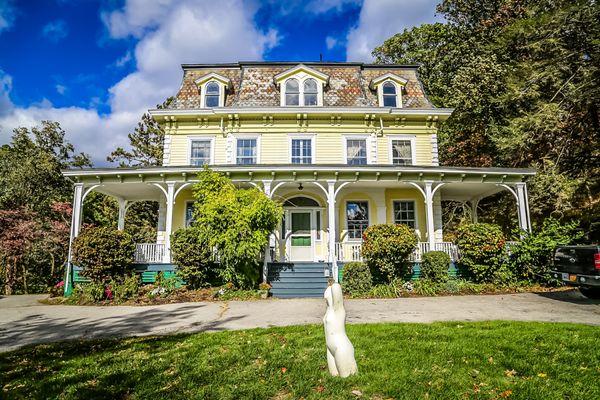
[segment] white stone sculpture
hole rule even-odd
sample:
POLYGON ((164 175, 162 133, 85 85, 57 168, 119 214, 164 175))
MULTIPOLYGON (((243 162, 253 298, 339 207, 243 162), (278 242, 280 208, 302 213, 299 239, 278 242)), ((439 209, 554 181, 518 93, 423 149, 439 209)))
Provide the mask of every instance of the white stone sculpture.
POLYGON ((354 356, 354 349, 352 344, 346 334, 345 327, 345 321, 346 315, 343 303, 343 294, 340 284, 334 283, 326 289, 324 296, 328 305, 326 313, 323 319, 326 342, 328 367, 332 376, 347 377, 357 373, 357 365, 354 356))

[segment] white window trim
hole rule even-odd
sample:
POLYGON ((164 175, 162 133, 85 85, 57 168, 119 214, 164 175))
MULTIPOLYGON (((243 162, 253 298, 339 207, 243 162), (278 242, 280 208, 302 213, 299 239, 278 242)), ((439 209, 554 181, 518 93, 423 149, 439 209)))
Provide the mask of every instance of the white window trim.
POLYGON ((372 226, 372 219, 371 215, 372 211, 371 202, 366 199, 349 199, 344 201, 344 224, 346 233, 345 238, 345 242, 362 242, 362 238, 349 238, 348 220, 347 211, 348 203, 353 202, 366 202, 368 205, 368 212, 367 219, 368 223, 367 227, 372 226))
POLYGON ((402 86, 398 84, 398 83, 391 79, 386 79, 388 80, 383 81, 377 85, 378 99, 380 107, 384 107, 383 94, 383 85, 389 82, 395 86, 396 92, 396 107, 391 108, 403 108, 402 97, 402 86))
POLYGON ((219 103, 218 107, 224 107, 225 99, 225 85, 221 82, 215 79, 210 79, 202 84, 200 87, 201 93, 201 107, 203 108, 207 108, 206 105, 205 101, 206 87, 209 83, 216 83, 219 87, 219 103))
POLYGON ((215 136, 200 136, 196 135, 194 136, 188 136, 187 155, 188 165, 192 165, 191 158, 191 147, 193 141, 210 141, 210 156, 209 165, 214 164, 215 144, 215 136))
POLYGON ((410 135, 394 134, 392 135, 388 135, 388 156, 389 164, 393 164, 393 153, 392 140, 407 140, 411 142, 411 151, 412 165, 416 165, 416 135, 410 135))
POLYGON ((244 134, 242 135, 235 135, 234 138, 233 159, 233 164, 238 165, 243 165, 237 163, 237 143, 239 139, 256 139, 257 154, 256 155, 256 165, 261 163, 261 134, 244 134))
POLYGON ((314 106, 304 106, 304 82, 309 79, 314 79, 317 84, 317 107, 323 107, 323 89, 324 83, 320 79, 313 76, 300 71, 297 75, 288 76, 281 84, 281 89, 280 106, 285 107, 316 107, 314 106), (299 84, 299 105, 287 105, 285 99, 286 101, 286 91, 287 81, 291 79, 296 79, 299 84))
POLYGON ((393 198, 391 202, 392 223, 395 223, 394 204, 396 202, 413 202, 414 206, 415 222, 415 231, 419 237, 420 238, 421 236, 419 227, 420 225, 420 220, 418 211, 417 200, 413 198, 393 198))
MULTIPOLYGON (((362 134, 358 135, 352 134, 346 134, 342 136, 343 158, 344 164, 348 165, 347 142, 349 140, 365 140, 366 142, 367 164, 368 165, 372 164, 373 162, 370 149, 370 141, 372 140, 370 135, 366 135, 362 134)), ((356 167, 360 167, 360 165, 356 165, 356 167)))
MULTIPOLYGON (((311 139, 311 164, 316 164, 316 148, 315 141, 316 133, 306 133, 300 134, 294 133, 296 134, 288 134, 288 160, 291 165, 292 163, 292 139, 311 139)), ((311 165, 309 164, 303 164, 305 165, 311 165)))

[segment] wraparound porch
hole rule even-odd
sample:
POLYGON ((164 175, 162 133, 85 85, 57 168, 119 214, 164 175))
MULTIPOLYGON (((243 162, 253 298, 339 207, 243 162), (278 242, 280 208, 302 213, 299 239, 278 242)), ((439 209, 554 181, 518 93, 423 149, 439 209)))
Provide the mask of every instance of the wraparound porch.
MULTIPOLYGON (((452 243, 443 242, 441 200, 467 201, 476 211, 479 200, 503 190, 509 190, 516 199, 515 215, 522 230, 530 230, 527 195, 525 179, 535 172, 531 170, 519 169, 432 167, 379 165, 356 166, 340 165, 219 165, 211 168, 225 174, 241 187, 257 187, 270 197, 283 203, 286 214, 279 228, 272 236, 264 258, 266 266, 269 261, 323 261, 331 264, 335 277, 338 261, 360 260, 360 240, 363 230, 370 225, 380 223, 406 223, 414 227, 421 241, 413 257, 418 262, 421 254, 429 249, 439 249, 447 252, 454 260, 459 253, 452 243)), ((74 182, 73 218, 71 232, 71 239, 77 236, 80 230, 82 205, 86 195, 93 190, 115 197, 119 202, 119 229, 123 229, 127 208, 135 201, 148 200, 160 202, 157 243, 137 245, 136 261, 171 263, 170 236, 173 231, 186 225, 189 221, 190 204, 193 200, 191 188, 201 167, 158 167, 151 168, 70 170, 63 173, 74 182)), ((474 211, 472 219, 477 220, 477 215, 474 211)))

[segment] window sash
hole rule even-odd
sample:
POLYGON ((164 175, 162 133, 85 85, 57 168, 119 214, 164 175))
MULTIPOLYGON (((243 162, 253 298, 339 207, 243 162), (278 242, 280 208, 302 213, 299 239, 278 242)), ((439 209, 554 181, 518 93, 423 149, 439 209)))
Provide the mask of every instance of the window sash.
POLYGON ((397 107, 397 95, 393 94, 394 95, 388 94, 384 94, 383 97, 383 102, 384 107, 397 107))
POLYGON ((415 201, 394 201, 393 205, 394 217, 394 223, 399 224, 404 224, 408 226, 413 229, 417 228, 416 227, 416 220, 415 201))
POLYGON ((219 106, 220 98, 219 100, 220 95, 218 94, 206 94, 205 97, 205 106, 208 107, 219 107, 219 106))
POLYGON ((211 146, 211 140, 192 140, 190 146, 190 164, 194 166, 199 166, 206 165, 210 164, 211 146))
POLYGON ((250 164, 257 164, 257 139, 237 139, 237 155, 236 160, 237 164, 247 165, 250 164))
POLYGON ((317 97, 317 93, 306 93, 305 91, 304 96, 304 105, 307 106, 314 106, 318 105, 317 97))
POLYGON ((366 230, 369 225, 369 211, 368 202, 364 201, 353 201, 347 202, 346 209, 346 214, 348 237, 350 239, 361 239, 364 231, 366 230))
POLYGON ((366 139, 346 139, 347 163, 349 165, 367 165, 367 158, 366 139))
POLYGON ((292 139, 291 146, 291 162, 294 164, 312 164, 312 139, 292 139))
POLYGON ((392 152, 392 163, 396 165, 413 165, 412 152, 412 142, 409 140, 391 140, 392 152))

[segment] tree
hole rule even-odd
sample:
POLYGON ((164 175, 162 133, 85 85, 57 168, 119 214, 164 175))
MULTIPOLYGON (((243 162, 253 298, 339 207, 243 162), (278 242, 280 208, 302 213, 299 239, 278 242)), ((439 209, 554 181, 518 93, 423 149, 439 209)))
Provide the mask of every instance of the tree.
MULTIPOLYGON (((107 161, 112 162, 118 162, 120 167, 151 166, 162 166, 163 154, 164 130, 153 118, 149 113, 145 113, 135 129, 133 133, 128 134, 131 150, 126 150, 120 146, 107 157, 107 161)), ((157 106, 158 109, 167 108, 173 99, 173 97, 169 97, 163 104, 157 106)))
POLYGON ((268 242, 269 236, 276 227, 282 215, 282 207, 256 188, 244 189, 237 189, 229 179, 222 175, 207 168, 198 174, 199 181, 194 187, 195 204, 194 215, 194 227, 200 236, 200 243, 206 243, 207 248, 216 249, 217 255, 220 265, 219 271, 222 279, 239 287, 248 287, 257 282, 259 271, 259 264, 260 256, 268 242))
MULTIPOLYGON (((532 210, 533 223, 538 223, 551 212, 570 218, 581 218, 589 224, 600 217, 600 52, 597 40, 600 35, 600 4, 586 0, 569 1, 511 0, 443 0, 436 10, 447 20, 446 24, 426 24, 398 34, 385 41, 373 54, 379 62, 421 63, 419 71, 430 98, 437 106, 455 107, 454 115, 440 128, 439 136, 442 162, 449 165, 476 166, 535 167, 539 174, 530 184, 530 203, 541 205, 532 210), (560 193, 558 201, 548 193, 560 193)), ((502 217, 502 209, 490 215, 492 219, 502 217)), ((508 202, 505 195, 494 203, 508 202)))

